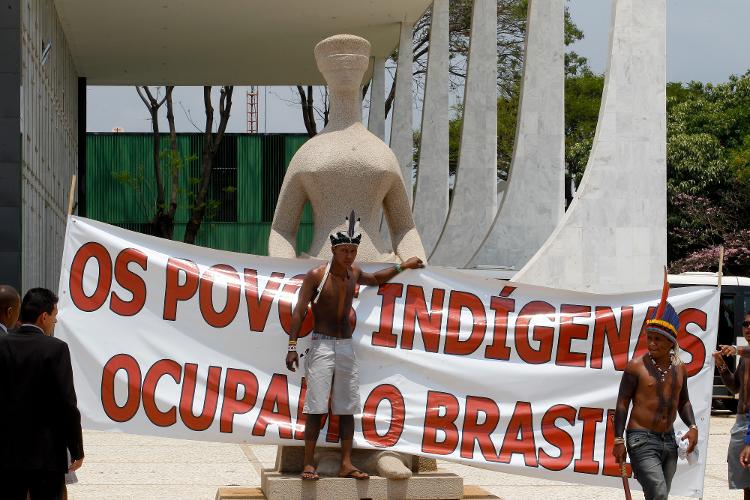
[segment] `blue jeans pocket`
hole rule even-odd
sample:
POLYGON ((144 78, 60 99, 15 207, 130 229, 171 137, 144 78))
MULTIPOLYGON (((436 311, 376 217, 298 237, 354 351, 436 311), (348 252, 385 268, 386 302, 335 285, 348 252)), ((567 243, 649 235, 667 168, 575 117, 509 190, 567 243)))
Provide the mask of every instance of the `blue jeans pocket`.
POLYGON ((643 446, 647 443, 647 436, 639 434, 632 434, 628 435, 626 441, 628 450, 635 450, 643 446))

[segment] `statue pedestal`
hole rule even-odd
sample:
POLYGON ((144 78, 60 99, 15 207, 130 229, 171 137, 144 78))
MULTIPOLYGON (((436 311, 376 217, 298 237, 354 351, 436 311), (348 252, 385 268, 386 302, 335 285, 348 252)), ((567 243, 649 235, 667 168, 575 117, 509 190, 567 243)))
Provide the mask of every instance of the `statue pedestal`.
POLYGON ((454 474, 437 471, 418 474, 407 479, 395 480, 377 476, 372 476, 366 480, 332 477, 323 477, 316 481, 304 481, 299 478, 299 474, 286 474, 267 469, 262 471, 261 480, 261 489, 266 498, 270 500, 337 498, 341 499, 366 498, 382 500, 414 498, 427 499, 458 499, 463 497, 463 478, 454 474))
POLYGON ((316 454, 317 471, 322 477, 317 481, 302 481, 299 476, 303 466, 304 447, 298 446, 283 446, 278 449, 275 470, 263 469, 261 479, 261 490, 269 500, 277 500, 291 498, 352 498, 397 499, 409 498, 434 499, 463 498, 463 479, 457 475, 437 470, 436 460, 414 456, 374 450, 353 449, 352 462, 372 476, 367 480, 359 480, 337 477, 340 458, 337 448, 320 448, 316 454), (383 470, 389 466, 393 466, 393 471, 383 470), (397 476, 404 477, 396 480, 397 476))

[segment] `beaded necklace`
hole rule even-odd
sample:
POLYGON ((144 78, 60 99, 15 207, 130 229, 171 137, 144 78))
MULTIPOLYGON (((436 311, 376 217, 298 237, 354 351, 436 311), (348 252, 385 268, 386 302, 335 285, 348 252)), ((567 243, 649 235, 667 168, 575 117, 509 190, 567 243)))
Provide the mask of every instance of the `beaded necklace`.
POLYGON ((649 352, 649 357, 652 363, 657 370, 660 376, 660 381, 663 383, 666 377, 671 371, 672 365, 672 360, 670 356, 670 361, 668 366, 664 370, 657 364, 649 352))

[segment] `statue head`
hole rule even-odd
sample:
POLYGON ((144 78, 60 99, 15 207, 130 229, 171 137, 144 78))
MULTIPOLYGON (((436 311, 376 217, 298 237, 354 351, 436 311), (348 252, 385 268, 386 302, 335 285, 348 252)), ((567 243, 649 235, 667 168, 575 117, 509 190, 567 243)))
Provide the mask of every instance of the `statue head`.
POLYGON ((370 43, 363 38, 353 35, 344 34, 329 37, 319 42, 315 47, 314 52, 318 68, 324 77, 329 87, 333 90, 346 90, 357 89, 361 86, 364 74, 369 65, 370 55, 370 43))

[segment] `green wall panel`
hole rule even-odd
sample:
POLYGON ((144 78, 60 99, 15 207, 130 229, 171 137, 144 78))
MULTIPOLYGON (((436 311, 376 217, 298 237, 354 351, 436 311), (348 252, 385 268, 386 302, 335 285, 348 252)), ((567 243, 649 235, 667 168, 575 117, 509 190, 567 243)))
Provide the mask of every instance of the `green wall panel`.
MULTIPOLYGON (((156 191, 153 173, 152 134, 108 133, 88 133, 87 138, 87 217, 145 233, 155 208, 156 191), (117 180, 113 172, 131 179, 128 186, 117 180)), ((267 255, 267 244, 271 225, 270 220, 263 220, 264 200, 271 203, 278 198, 278 192, 263 193, 264 178, 274 186, 279 185, 278 176, 284 172, 294 154, 307 139, 305 135, 293 134, 272 137, 264 135, 236 134, 237 180, 237 222, 220 222, 204 221, 195 241, 197 245, 231 251, 261 255, 267 255), (270 172, 264 162, 264 145, 278 150, 266 150, 265 155, 276 163, 283 158, 283 170, 270 172)), ((179 169, 178 208, 176 213, 174 239, 178 241, 182 240, 190 212, 190 193, 194 188, 191 178, 198 178, 203 140, 201 133, 178 134, 178 148, 183 161, 179 169)), ((297 238, 298 253, 309 249, 313 234, 312 213, 309 204, 305 207, 297 238)), ((170 185, 168 158, 162 156, 162 176, 166 187, 170 185)), ((169 137, 165 133, 161 138, 161 150, 169 150, 169 137)))

